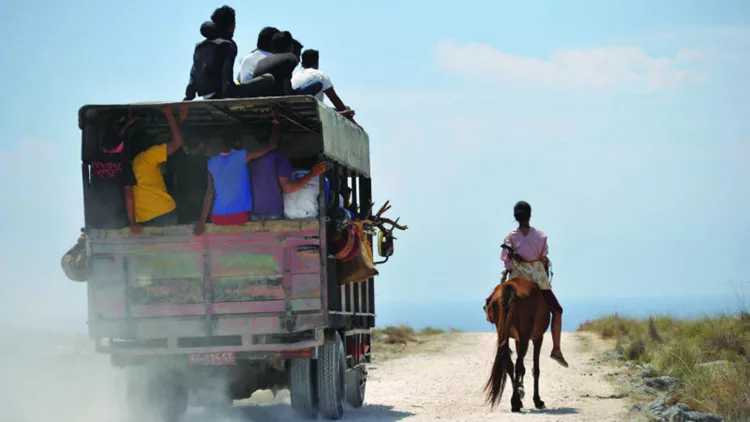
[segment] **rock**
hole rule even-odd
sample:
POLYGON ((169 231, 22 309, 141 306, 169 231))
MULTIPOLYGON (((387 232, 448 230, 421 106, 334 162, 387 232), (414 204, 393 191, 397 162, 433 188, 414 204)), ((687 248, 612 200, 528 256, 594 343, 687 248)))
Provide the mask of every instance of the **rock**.
POLYGON ((644 384, 649 387, 664 391, 672 391, 676 388, 678 381, 675 377, 667 376, 659 376, 661 377, 644 378, 644 384))
POLYGON ((646 364, 643 366, 642 377, 645 378, 652 378, 658 376, 658 372, 656 368, 652 365, 650 364, 646 364))
POLYGON ((725 420, 721 416, 706 413, 691 411, 687 405, 680 403, 673 406, 669 406, 663 397, 648 404, 647 409, 652 420, 668 422, 722 422, 725 420))
POLYGON ((687 411, 684 415, 685 417, 684 421, 697 422, 722 422, 725 420, 721 416, 707 413, 691 411, 687 411))

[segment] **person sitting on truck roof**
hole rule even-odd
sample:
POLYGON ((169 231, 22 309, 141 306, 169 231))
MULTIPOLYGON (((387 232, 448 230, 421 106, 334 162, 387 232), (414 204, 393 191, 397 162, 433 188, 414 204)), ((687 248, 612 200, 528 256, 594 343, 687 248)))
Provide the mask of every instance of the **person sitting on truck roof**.
POLYGON ((292 42, 293 44, 292 51, 293 53, 296 57, 298 63, 300 62, 301 58, 302 51, 304 47, 305 46, 298 41, 298 40, 293 38, 292 42))
POLYGON ((135 225, 130 228, 135 233, 140 233, 140 226, 160 227, 177 224, 178 220, 176 210, 176 204, 173 198, 168 193, 161 169, 161 165, 182 146, 183 140, 179 126, 184 120, 188 113, 188 104, 180 104, 180 122, 175 121, 171 106, 162 107, 162 111, 168 120, 172 137, 169 142, 153 146, 138 154, 133 160, 132 166, 137 183, 133 190, 135 202, 135 225))
POLYGON ((250 180, 248 172, 248 163, 268 153, 276 148, 278 144, 278 126, 274 125, 267 147, 259 151, 249 153, 245 149, 241 149, 237 140, 227 137, 223 138, 224 144, 223 152, 208 160, 208 170, 207 189, 205 194, 201 216, 194 228, 194 235, 201 235, 205 230, 205 224, 210 211, 212 223, 218 225, 240 225, 249 221, 248 212, 253 209, 250 180))
POLYGON ((125 157, 125 134, 137 119, 132 117, 126 121, 124 117, 114 122, 116 135, 105 137, 102 141, 99 151, 90 162, 90 186, 87 197, 88 226, 95 229, 121 229, 135 224, 135 211, 133 195, 133 187, 137 184, 130 161, 125 157))
POLYGON ((206 38, 195 46, 193 61, 193 65, 190 72, 190 78, 183 101, 188 101, 195 98, 196 94, 204 99, 217 98, 230 98, 230 93, 235 85, 232 78, 234 61, 237 53, 237 46, 233 38, 236 23, 235 10, 231 7, 225 5, 215 10, 211 16, 211 21, 204 22, 201 27, 201 34, 206 38))
POLYGON ((256 46, 257 48, 243 58, 240 64, 240 68, 238 74, 237 79, 240 84, 246 83, 253 79, 253 75, 258 62, 262 59, 273 54, 272 51, 273 50, 271 41, 274 35, 280 31, 274 27, 265 27, 259 32, 256 46))
MULTIPOLYGON (((325 162, 321 162, 315 165, 310 172, 298 179, 293 179, 291 165, 287 158, 276 149, 258 158, 251 160, 249 164, 253 209, 250 216, 252 221, 278 220, 283 218, 284 210, 284 202, 283 193, 293 193, 305 187, 309 181, 325 172, 325 162)), ((278 126, 278 121, 274 120, 274 127, 278 126)))
POLYGON ((273 54, 262 59, 258 63, 253 74, 255 77, 266 74, 270 74, 274 77, 275 81, 273 89, 269 91, 267 95, 274 96, 292 95, 291 80, 293 72, 298 63, 297 56, 293 53, 294 49, 294 40, 290 32, 286 31, 282 31, 273 35, 272 42, 272 50, 273 54))
POLYGON ((206 144, 200 139, 185 137, 183 146, 167 160, 166 176, 165 181, 169 192, 176 202, 176 210, 178 217, 178 224, 192 224, 200 219, 203 201, 207 186, 207 168, 208 158, 205 154, 206 144))
MULTIPOLYGON (((339 97, 335 91, 330 78, 325 72, 319 70, 319 51, 312 49, 307 49, 302 53, 301 60, 302 70, 296 73, 291 79, 292 88, 296 90, 305 88, 313 83, 320 82, 321 86, 320 90, 316 93, 308 94, 315 96, 320 102, 324 102, 324 94, 327 96, 338 112, 342 112, 350 110, 339 97)), ((354 111, 351 111, 352 116, 354 111)))

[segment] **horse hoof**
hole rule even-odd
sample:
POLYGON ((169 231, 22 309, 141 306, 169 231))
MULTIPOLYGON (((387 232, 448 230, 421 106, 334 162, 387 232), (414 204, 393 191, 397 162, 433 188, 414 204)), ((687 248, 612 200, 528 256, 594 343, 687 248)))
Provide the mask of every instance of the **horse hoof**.
POLYGON ((519 413, 521 412, 521 408, 512 408, 512 412, 515 413, 519 413))
POLYGON ((542 400, 535 402, 535 405, 536 409, 541 410, 546 409, 545 404, 542 400))

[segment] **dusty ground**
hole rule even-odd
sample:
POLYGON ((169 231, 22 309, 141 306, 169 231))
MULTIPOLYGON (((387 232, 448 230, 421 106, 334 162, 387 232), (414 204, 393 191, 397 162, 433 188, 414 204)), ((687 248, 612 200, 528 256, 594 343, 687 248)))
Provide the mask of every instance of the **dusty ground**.
MULTIPOLYGON (((626 413, 629 403, 617 395, 614 384, 605 380, 606 375, 617 371, 601 359, 601 353, 608 345, 586 334, 564 334, 563 343, 571 368, 562 368, 549 358, 550 339, 546 338, 541 363, 541 396, 549 409, 542 411, 532 410, 533 379, 531 373, 530 351, 527 357, 525 412, 516 415, 510 412, 510 390, 506 390, 500 405, 492 413, 483 401, 482 387, 489 373, 495 349, 495 334, 471 333, 454 333, 432 336, 420 344, 411 344, 399 352, 400 346, 393 346, 386 350, 371 368, 365 408, 347 411, 343 420, 367 422, 412 421, 477 421, 492 420, 515 421, 626 421, 631 418, 626 413)), ((55 352, 55 356, 33 356, 29 350, 16 350, 11 357, 6 348, 0 364, 0 420, 11 422, 119 422, 122 411, 122 374, 112 370, 106 357, 95 354, 87 347, 77 345, 74 349, 55 352)), ((275 398, 267 391, 260 391, 248 400, 237 402, 229 414, 223 416, 209 415, 198 409, 191 411, 186 422, 261 422, 297 420, 289 406, 288 392, 283 391, 275 398)))

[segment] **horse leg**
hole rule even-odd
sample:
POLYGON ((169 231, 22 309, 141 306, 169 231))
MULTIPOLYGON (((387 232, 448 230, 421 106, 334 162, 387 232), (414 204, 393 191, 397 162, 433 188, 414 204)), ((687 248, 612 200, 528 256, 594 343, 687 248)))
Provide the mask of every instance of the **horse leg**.
POLYGON ((541 399, 539 393, 539 386, 540 364, 540 356, 543 340, 543 336, 539 336, 537 339, 533 340, 533 345, 534 349, 533 354, 533 365, 534 389, 534 394, 533 399, 536 409, 545 409, 545 403, 541 399))
POLYGON ((511 399, 512 411, 515 412, 519 412, 523 407, 522 400, 525 395, 525 391, 523 385, 523 380, 525 373, 524 358, 528 348, 528 340, 522 340, 516 342, 516 349, 517 353, 515 367, 515 374, 514 393, 511 399))

